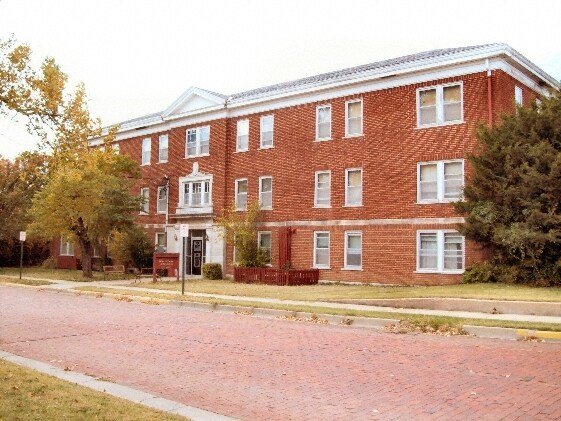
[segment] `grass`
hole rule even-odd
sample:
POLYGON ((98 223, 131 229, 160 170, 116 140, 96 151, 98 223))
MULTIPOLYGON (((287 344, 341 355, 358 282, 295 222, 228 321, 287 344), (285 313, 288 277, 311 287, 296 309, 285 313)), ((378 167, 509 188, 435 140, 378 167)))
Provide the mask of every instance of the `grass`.
MULTIPOLYGON (((32 267, 30 268, 23 268, 22 273, 22 278, 37 278, 53 280, 63 280, 81 282, 88 282, 104 280, 103 272, 93 271, 93 278, 84 278, 81 270, 61 269, 47 269, 39 267, 32 267)), ((0 276, 19 276, 19 268, 0 268, 0 276)), ((109 279, 133 279, 133 275, 109 275, 109 279)))
POLYGON ((13 278, 0 275, 0 283, 13 283, 25 285, 38 286, 42 286, 51 284, 51 282, 47 281, 40 280, 34 279, 28 279, 22 278, 21 280, 17 278, 13 278))
MULTIPOLYGON (((185 282, 185 291, 192 292, 252 297, 262 297, 306 301, 326 301, 378 299, 413 298, 428 298, 432 297, 447 298, 467 298, 496 300, 545 301, 561 302, 561 288, 541 288, 518 285, 494 284, 465 284, 445 286, 408 286, 404 287, 336 284, 324 284, 308 286, 295 286, 291 287, 237 283, 227 280, 214 281, 210 280, 190 280, 185 282)), ((138 283, 130 286, 177 291, 181 291, 181 282, 138 283)))
POLYGON ((250 299, 241 301, 224 299, 212 297, 197 297, 176 295, 161 293, 97 287, 79 287, 78 291, 90 291, 105 294, 115 294, 120 301, 124 301, 122 297, 130 296, 137 297, 145 297, 157 299, 205 303, 213 305, 228 305, 253 308, 264 308, 316 314, 325 314, 355 317, 386 318, 399 319, 417 325, 429 325, 435 327, 446 326, 460 328, 464 325, 472 325, 550 331, 561 331, 561 324, 553 323, 544 323, 520 321, 510 321, 481 319, 461 318, 441 316, 419 315, 414 314, 381 312, 331 308, 330 307, 298 305, 254 302, 250 299))
POLYGON ((54 421, 69 419, 77 421, 88 421, 94 419, 110 421, 147 421, 152 420, 173 421, 186 420, 182 417, 168 414, 155 410, 73 384, 0 359, 0 415, 0 420, 31 420, 54 421))

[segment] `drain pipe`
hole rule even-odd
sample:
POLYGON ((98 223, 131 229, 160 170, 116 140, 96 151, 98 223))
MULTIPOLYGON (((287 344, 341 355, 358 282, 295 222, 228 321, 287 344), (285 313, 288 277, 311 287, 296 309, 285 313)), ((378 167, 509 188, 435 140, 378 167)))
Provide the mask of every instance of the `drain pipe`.
POLYGON ((490 68, 490 66, 489 59, 486 59, 487 75, 487 91, 488 113, 488 123, 489 127, 493 127, 493 107, 492 103, 493 99, 492 92, 492 72, 490 68))

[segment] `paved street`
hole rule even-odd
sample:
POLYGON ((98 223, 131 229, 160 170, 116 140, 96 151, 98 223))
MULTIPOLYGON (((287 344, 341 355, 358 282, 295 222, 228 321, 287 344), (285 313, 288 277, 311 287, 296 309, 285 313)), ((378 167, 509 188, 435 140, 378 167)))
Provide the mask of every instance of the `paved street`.
POLYGON ((442 337, 422 335, 397 335, 375 330, 266 319, 249 316, 212 312, 168 305, 153 305, 115 301, 111 299, 0 285, 0 349, 63 368, 100 377, 192 406, 245 420, 326 420, 523 419, 561 419, 561 344, 515 342, 466 337, 442 337))

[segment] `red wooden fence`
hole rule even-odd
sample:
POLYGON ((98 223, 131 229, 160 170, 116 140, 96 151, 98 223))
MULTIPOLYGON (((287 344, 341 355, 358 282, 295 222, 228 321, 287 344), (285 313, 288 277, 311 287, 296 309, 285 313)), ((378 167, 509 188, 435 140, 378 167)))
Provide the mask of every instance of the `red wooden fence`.
POLYGON ((249 283, 259 283, 264 284, 285 286, 296 285, 309 285, 318 284, 319 276, 319 269, 295 270, 288 270, 272 268, 248 268, 234 267, 234 279, 236 282, 249 283))

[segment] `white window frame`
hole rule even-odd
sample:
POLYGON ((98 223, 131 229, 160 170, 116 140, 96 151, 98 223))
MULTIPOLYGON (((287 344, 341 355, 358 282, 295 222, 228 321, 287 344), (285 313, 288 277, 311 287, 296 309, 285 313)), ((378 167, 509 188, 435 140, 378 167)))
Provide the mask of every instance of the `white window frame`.
POLYGON ((158 214, 167 213, 168 203, 168 188, 163 186, 158 186, 157 191, 157 212, 158 214), (161 191, 165 191, 165 198, 163 199, 160 198, 161 191), (162 206, 162 200, 164 200, 163 205, 163 209, 162 206))
POLYGON ((237 128, 236 141, 236 152, 245 152, 249 150, 249 119, 241 119, 243 120, 238 120, 236 123, 237 128), (240 148, 240 137, 242 137, 243 136, 247 136, 247 143, 245 149, 240 148), (242 126, 246 126, 247 128, 247 133, 243 134, 239 134, 242 126))
POLYGON ((271 114, 269 115, 261 116, 260 119, 260 149, 269 149, 274 147, 274 116, 275 115, 271 114), (270 145, 264 145, 264 139, 263 137, 264 133, 270 133, 268 132, 264 132, 263 129, 264 125, 263 123, 264 119, 268 118, 272 119, 271 120, 271 132, 270 130, 271 136, 270 145))
POLYGON ((417 203, 421 204, 434 203, 449 203, 462 200, 462 192, 458 198, 445 198, 445 187, 444 170, 445 164, 452 163, 461 163, 462 167, 462 191, 465 184, 465 165, 463 159, 450 159, 452 160, 430 161, 417 163, 417 203), (436 165, 437 167, 436 171, 437 177, 437 199, 421 199, 421 167, 425 165, 436 165))
POLYGON ((320 171, 316 171, 315 173, 314 190, 314 207, 319 208, 331 208, 331 171, 329 170, 322 170, 320 171), (321 174, 328 174, 329 176, 329 184, 328 188, 329 194, 329 203, 325 204, 321 203, 318 203, 319 195, 319 175, 321 174))
MULTIPOLYGON (((313 267, 319 269, 330 269, 330 231, 314 231, 313 240, 313 267), (323 235, 327 235, 328 244, 327 249, 327 264, 317 264, 317 252, 318 251, 317 244, 317 239, 319 234, 323 235)), ((325 249, 326 248, 320 248, 325 249)))
POLYGON ((65 236, 61 236, 60 241, 60 256, 74 256, 74 246, 72 242, 66 237, 65 236))
POLYGON ((345 170, 345 207, 359 207, 363 205, 363 169, 361 168, 350 168, 345 170), (349 172, 351 172, 352 171, 360 171, 361 179, 361 186, 360 184, 361 192, 361 198, 360 203, 349 203, 349 190, 348 190, 350 186, 348 185, 349 179, 349 172))
POLYGON ((205 125, 207 126, 193 127, 185 130, 185 154, 184 156, 186 159, 195 157, 208 156, 210 155, 210 125, 205 125), (189 154, 189 147, 188 149, 189 142, 189 138, 190 132, 194 132, 195 136, 195 154, 189 154), (203 146, 202 134, 203 130, 208 132, 208 140, 205 141, 209 152, 202 152, 203 146))
POLYGON ((349 100, 345 102, 345 137, 350 138, 352 137, 363 136, 364 107, 362 98, 358 99, 349 100), (358 133, 349 133, 350 126, 349 123, 349 106, 355 103, 361 103, 360 132, 358 133))
POLYGON ((235 179, 235 207, 237 211, 243 211, 247 210, 249 187, 248 179, 246 178, 235 179), (246 198, 244 207, 240 207, 239 204, 238 196, 239 194, 238 189, 239 183, 245 181, 246 183, 246 187, 245 198, 246 198))
POLYGON ((113 150, 115 153, 115 154, 119 155, 120 153, 120 144, 118 143, 112 143, 111 146, 113 150))
POLYGON ((148 138, 144 138, 142 141, 141 150, 141 165, 150 165, 151 159, 151 139, 149 136, 148 138), (148 147, 145 146, 148 145, 148 147))
POLYGON ((521 87, 519 86, 515 86, 514 97, 515 104, 519 106, 523 106, 523 91, 521 87))
POLYGON ((259 202, 262 210, 272 210, 273 208, 273 177, 271 176, 260 176, 259 179, 259 202), (266 193, 268 193, 262 190, 262 181, 266 179, 270 179, 271 181, 271 187, 270 194, 271 198, 270 201, 270 205, 265 206, 264 204, 263 206, 263 200, 262 195, 266 193))
POLYGON ((268 235, 270 239, 270 243, 269 254, 269 261, 265 263, 267 266, 271 266, 272 260, 272 232, 270 231, 259 231, 258 234, 258 248, 260 249, 265 247, 261 247, 261 240, 264 235, 268 235))
POLYGON ((463 89, 463 81, 424 87, 417 89, 416 94, 417 127, 420 128, 440 126, 447 125, 460 124, 464 122, 464 112, 463 89), (460 86, 460 108, 461 114, 460 119, 456 120, 452 120, 444 121, 444 87, 460 86), (429 90, 436 90, 436 123, 421 124, 420 101, 420 93, 429 90))
POLYGON ((325 104, 321 105, 316 106, 316 141, 328 141, 332 139, 332 109, 331 104, 325 104), (323 109, 329 109, 329 135, 326 137, 320 137, 320 131, 319 127, 320 123, 319 119, 320 111, 323 109))
POLYGON ((213 177, 208 175, 203 176, 189 177, 183 177, 179 179, 179 208, 207 208, 212 206, 212 199, 213 177), (194 185, 200 183, 201 185, 201 204, 193 204, 193 190, 194 185), (208 182, 208 203, 204 201, 205 195, 205 187, 208 182), (185 197, 185 185, 189 185, 189 192, 187 197, 185 197))
POLYGON ((93 258, 97 258, 101 257, 99 253, 99 245, 94 244, 93 246, 92 244, 92 256, 93 258))
POLYGON ((363 236, 362 231, 345 231, 344 242, 344 268, 342 269, 349 270, 362 270, 363 256, 363 245, 362 247, 363 241, 363 236), (360 251, 361 265, 349 265, 347 261, 347 257, 349 249, 348 248, 348 238, 351 236, 360 236, 360 240, 361 244, 360 251))
POLYGON ((164 163, 168 162, 169 154, 169 139, 167 134, 163 135, 160 135, 158 141, 158 163, 164 163), (162 159, 163 151, 165 151, 165 159, 162 159), (165 143, 165 148, 162 147, 162 143, 165 143))
POLYGON ((465 237, 460 235, 457 230, 449 229, 444 229, 440 230, 418 230, 416 237, 416 272, 423 273, 435 273, 458 274, 464 273, 465 269, 465 256, 466 252, 465 247, 465 237), (462 269, 444 269, 444 250, 445 234, 449 233, 456 234, 462 237, 462 269), (437 265, 436 269, 420 268, 420 260, 421 234, 435 234, 437 241, 437 265))
POLYGON ((140 196, 144 198, 145 198, 145 203, 141 204, 141 208, 139 213, 142 215, 148 215, 149 213, 149 206, 150 192, 150 188, 148 187, 142 187, 140 190, 140 196))
POLYGON ((159 243, 159 237, 162 237, 163 235, 163 247, 167 252, 167 245, 166 236, 166 232, 156 232, 155 235, 155 249, 158 249, 159 243))

